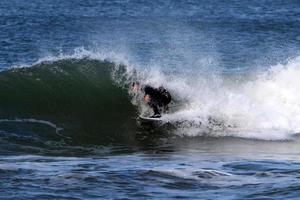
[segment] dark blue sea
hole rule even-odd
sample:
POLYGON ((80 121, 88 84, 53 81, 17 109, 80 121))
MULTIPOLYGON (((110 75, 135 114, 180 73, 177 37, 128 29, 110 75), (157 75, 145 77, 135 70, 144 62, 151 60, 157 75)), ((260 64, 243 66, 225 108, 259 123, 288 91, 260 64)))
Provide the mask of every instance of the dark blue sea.
POLYGON ((71 1, 53 0, 0 0, 0 199, 204 199, 299 199, 300 191, 300 2, 296 0, 247 0, 239 1, 155 0, 151 1, 125 0, 75 0, 71 1), (143 101, 143 92, 134 93, 131 89, 132 82, 158 87, 163 86, 171 93, 172 97, 168 112, 163 114, 160 121, 152 122, 142 121, 139 116, 150 116, 152 111, 143 101))

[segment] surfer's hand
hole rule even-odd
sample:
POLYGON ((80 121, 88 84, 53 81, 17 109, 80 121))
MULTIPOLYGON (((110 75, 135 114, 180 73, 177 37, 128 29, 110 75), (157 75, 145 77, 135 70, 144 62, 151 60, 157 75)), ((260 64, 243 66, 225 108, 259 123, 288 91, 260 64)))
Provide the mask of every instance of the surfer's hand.
POLYGON ((149 103, 151 100, 151 96, 149 95, 145 95, 144 97, 144 101, 145 103, 149 103))

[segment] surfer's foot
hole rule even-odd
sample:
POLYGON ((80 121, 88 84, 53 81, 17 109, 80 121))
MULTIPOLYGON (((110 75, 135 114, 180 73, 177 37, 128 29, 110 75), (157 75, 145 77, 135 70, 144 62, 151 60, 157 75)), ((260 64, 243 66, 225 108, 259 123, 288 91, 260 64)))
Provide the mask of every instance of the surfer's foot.
POLYGON ((160 118, 162 116, 159 114, 154 114, 154 115, 149 118, 160 118))

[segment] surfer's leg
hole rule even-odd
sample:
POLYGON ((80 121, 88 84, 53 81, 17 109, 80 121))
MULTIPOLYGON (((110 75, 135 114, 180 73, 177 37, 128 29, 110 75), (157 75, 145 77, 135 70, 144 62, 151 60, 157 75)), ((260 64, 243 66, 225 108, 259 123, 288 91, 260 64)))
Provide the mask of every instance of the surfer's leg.
POLYGON ((160 114, 158 107, 158 105, 154 105, 154 104, 151 106, 154 112, 154 114, 160 114))
POLYGON ((165 98, 162 98, 160 104, 161 102, 161 107, 163 107, 163 112, 166 113, 169 111, 169 106, 168 106, 171 101, 171 97, 169 93, 165 93, 167 94, 163 97, 165 98))
POLYGON ((160 117, 159 106, 157 102, 155 101, 151 101, 149 104, 152 109, 153 109, 154 113, 154 115, 152 116, 160 117))
POLYGON ((163 109, 164 107, 164 113, 168 113, 169 109, 168 103, 167 105, 164 105, 163 109))

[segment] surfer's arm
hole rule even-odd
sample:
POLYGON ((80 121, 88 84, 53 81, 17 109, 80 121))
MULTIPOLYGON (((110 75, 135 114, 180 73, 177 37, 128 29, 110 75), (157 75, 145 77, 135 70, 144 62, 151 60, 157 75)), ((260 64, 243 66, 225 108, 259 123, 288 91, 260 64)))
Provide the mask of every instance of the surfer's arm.
POLYGON ((151 96, 149 94, 145 94, 144 98, 144 102, 147 103, 149 103, 151 100, 151 96))

